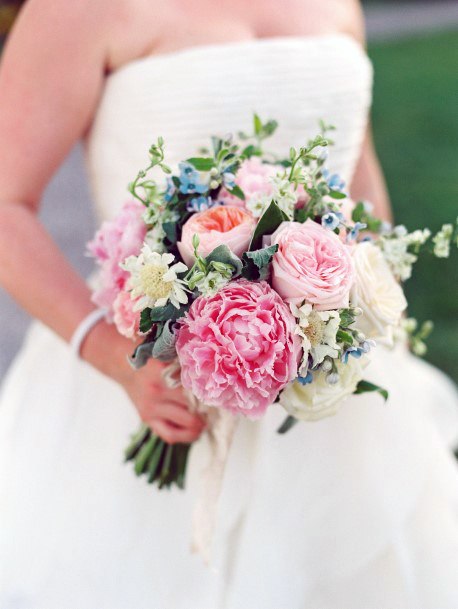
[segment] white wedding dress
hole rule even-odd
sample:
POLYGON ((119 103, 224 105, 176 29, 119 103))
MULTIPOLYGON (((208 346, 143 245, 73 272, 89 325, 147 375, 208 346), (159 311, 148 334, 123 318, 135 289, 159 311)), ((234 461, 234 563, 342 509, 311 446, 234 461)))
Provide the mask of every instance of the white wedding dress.
MULTIPOLYGON (((386 406, 378 395, 352 396, 335 417, 294 427, 285 437, 275 433, 285 414, 276 404, 261 422, 241 421, 235 435, 225 474, 210 567, 189 552, 192 513, 208 451, 205 437, 193 448, 187 491, 159 492, 133 475, 131 465, 123 464, 122 449, 139 422, 135 411, 121 388, 72 356, 67 345, 41 325, 35 323, 3 386, 0 408, 0 609, 458 609, 458 470, 450 449, 458 435, 458 412, 453 385, 439 372, 402 351, 390 352, 379 347, 365 377, 389 389, 391 397, 386 406)), ((372 72, 368 58, 356 43, 344 35, 319 37, 270 39, 206 46, 133 61, 109 77, 87 144, 87 158, 99 218, 111 217, 127 198, 126 185, 147 162, 148 147, 160 134, 165 138, 168 161, 173 164, 207 143, 209 135, 250 129, 252 112, 279 120, 279 129, 269 144, 272 150, 286 154, 290 145, 299 146, 316 133, 319 117, 338 127, 328 163, 348 181, 358 157, 370 107, 372 72)))

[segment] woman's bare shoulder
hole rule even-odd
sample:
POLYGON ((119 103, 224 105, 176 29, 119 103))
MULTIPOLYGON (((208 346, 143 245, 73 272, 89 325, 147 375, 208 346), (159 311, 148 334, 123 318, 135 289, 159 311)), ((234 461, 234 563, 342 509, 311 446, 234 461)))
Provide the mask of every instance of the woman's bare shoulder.
POLYGON ((141 55, 154 44, 155 29, 160 32, 160 25, 155 17, 155 13, 160 17, 160 3, 156 0, 138 0, 134 3, 130 0, 79 0, 75 2, 63 2, 59 0, 28 0, 22 10, 18 21, 23 23, 29 33, 35 32, 39 35, 47 30, 54 41, 59 40, 61 33, 65 33, 66 43, 77 48, 82 59, 85 55, 85 51, 96 47, 105 57, 107 71, 115 69, 124 63, 141 55))

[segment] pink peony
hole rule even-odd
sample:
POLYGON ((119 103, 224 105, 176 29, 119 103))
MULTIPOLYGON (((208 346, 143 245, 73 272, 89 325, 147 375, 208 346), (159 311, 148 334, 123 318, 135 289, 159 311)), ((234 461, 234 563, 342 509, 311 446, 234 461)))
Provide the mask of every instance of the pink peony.
POLYGON ((272 185, 269 178, 284 171, 283 166, 262 163, 259 157, 254 156, 244 161, 237 172, 235 179, 235 183, 241 188, 245 195, 245 201, 242 200, 232 195, 226 190, 222 189, 217 199, 228 205, 236 206, 244 208, 246 201, 253 199, 257 201, 262 197, 271 195, 273 191, 272 185))
POLYGON ((309 219, 303 224, 295 222, 283 222, 272 236, 271 243, 278 244, 278 252, 273 256, 272 269, 272 285, 286 301, 298 304, 305 300, 320 310, 335 309, 348 306, 350 289, 353 283, 354 275, 353 265, 349 248, 343 244, 337 235, 309 219))
POLYGON ((248 247, 255 227, 256 221, 251 214, 239 208, 231 206, 218 206, 192 215, 183 226, 181 240, 177 245, 184 262, 190 267, 194 262, 194 256, 192 242, 193 237, 196 233, 201 241, 198 250, 200 255, 204 257, 211 253, 217 246, 224 244, 237 256, 241 256, 248 247))
POLYGON ((119 264, 131 255, 138 255, 146 234, 147 228, 142 216, 145 208, 141 203, 134 200, 126 203, 116 217, 109 221, 104 222, 92 241, 88 245, 88 249, 91 255, 95 257, 100 267, 100 285, 95 291, 92 298, 96 305, 110 309, 109 318, 112 318, 112 307, 120 291, 124 289, 126 281, 129 276, 128 272, 120 268, 119 264))
POLYGON ((295 320, 288 307, 266 282, 254 282, 239 280, 228 284, 212 297, 200 297, 195 300, 186 316, 181 320, 176 345, 182 369, 182 385, 193 392, 206 405, 219 407, 254 418, 261 416, 283 388, 297 376, 297 367, 301 349, 298 337, 294 334, 295 320))
POLYGON ((140 311, 135 311, 133 308, 137 300, 131 298, 130 292, 125 291, 120 291, 113 303, 113 320, 119 333, 128 338, 134 338, 139 333, 140 315, 140 311))

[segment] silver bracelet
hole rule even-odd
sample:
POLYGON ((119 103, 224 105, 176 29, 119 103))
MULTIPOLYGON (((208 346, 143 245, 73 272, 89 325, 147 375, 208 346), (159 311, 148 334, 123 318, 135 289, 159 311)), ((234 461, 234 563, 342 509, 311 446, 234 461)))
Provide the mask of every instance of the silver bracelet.
POLYGON ((84 340, 90 331, 100 320, 104 318, 107 313, 107 309, 100 308, 94 310, 85 317, 78 325, 73 334, 69 344, 72 352, 76 357, 80 357, 81 346, 84 340))

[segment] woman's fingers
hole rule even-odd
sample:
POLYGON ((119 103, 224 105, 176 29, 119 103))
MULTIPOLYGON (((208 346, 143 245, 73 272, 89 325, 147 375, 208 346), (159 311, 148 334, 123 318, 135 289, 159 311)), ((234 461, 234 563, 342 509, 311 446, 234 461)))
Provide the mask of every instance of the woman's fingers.
POLYGON ((198 429, 202 430, 204 426, 204 422, 199 415, 190 412, 185 405, 167 401, 156 405, 154 411, 154 416, 168 421, 174 424, 178 427, 192 429, 198 429))
POLYGON ((154 433, 161 437, 166 442, 170 444, 183 443, 191 443, 198 439, 202 430, 190 429, 176 427, 173 423, 163 419, 154 419, 151 423, 151 427, 154 433))

